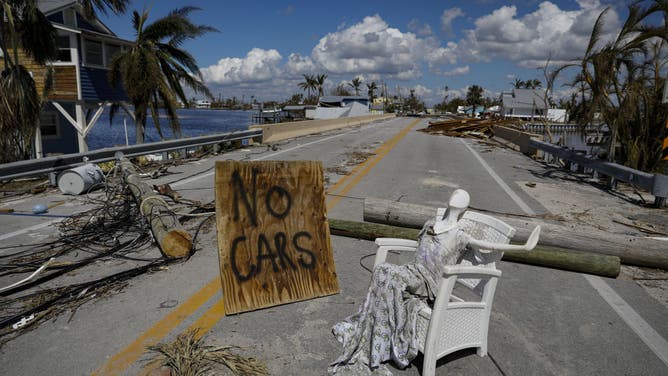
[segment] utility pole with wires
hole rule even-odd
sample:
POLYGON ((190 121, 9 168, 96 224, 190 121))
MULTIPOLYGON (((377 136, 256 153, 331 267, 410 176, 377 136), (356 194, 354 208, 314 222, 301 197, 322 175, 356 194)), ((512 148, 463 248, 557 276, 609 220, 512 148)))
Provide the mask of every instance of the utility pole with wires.
MULTIPOLYGON (((668 161, 668 119, 666 119, 666 128, 665 137, 663 141, 662 150, 662 158, 664 161, 668 161)), ((664 90, 662 103, 664 104, 668 104, 668 76, 667 76, 665 81, 664 82, 664 90)))

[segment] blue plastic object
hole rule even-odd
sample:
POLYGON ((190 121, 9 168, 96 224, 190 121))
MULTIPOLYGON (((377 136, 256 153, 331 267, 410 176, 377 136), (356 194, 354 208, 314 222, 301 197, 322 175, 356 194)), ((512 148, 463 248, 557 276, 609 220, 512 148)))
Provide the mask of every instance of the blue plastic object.
POLYGON ((43 204, 36 204, 32 209, 33 213, 36 214, 46 213, 48 210, 47 206, 43 204))

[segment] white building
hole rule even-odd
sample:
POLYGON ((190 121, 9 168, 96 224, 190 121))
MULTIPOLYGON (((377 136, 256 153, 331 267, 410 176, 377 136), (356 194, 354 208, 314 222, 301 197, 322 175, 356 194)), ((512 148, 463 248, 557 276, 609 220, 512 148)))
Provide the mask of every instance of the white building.
POLYGON ((503 92, 501 95, 501 107, 500 116, 507 118, 518 118, 526 120, 545 118, 548 112, 548 106, 546 102, 546 91, 541 89, 516 89, 511 92, 503 92))
POLYGON ((195 108, 200 109, 207 109, 211 108, 211 102, 207 100, 197 100, 195 104, 195 108))
POLYGON ((318 106, 314 109, 306 109, 306 117, 313 119, 330 119, 348 117, 361 116, 370 114, 369 107, 369 98, 361 96, 324 96, 320 98, 318 106))

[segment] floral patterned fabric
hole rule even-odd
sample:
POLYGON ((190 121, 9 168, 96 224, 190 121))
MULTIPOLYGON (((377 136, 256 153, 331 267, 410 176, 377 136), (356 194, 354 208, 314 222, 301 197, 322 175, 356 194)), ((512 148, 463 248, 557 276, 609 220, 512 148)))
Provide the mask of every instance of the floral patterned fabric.
POLYGON ((367 294, 357 313, 336 324, 332 330, 336 338, 343 346, 343 353, 328 369, 329 375, 392 375, 384 363, 392 360, 399 368, 406 368, 419 351, 416 335, 417 312, 434 300, 443 266, 455 264, 466 247, 466 239, 461 229, 456 226, 440 235, 434 235, 431 220, 423 228, 418 238, 418 247, 414 262, 402 265, 384 263, 376 266, 373 271, 372 278, 367 294))

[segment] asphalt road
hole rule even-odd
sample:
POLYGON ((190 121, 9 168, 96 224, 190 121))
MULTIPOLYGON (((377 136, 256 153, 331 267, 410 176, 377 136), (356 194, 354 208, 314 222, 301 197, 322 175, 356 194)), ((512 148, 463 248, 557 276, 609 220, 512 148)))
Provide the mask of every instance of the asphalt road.
MULTIPOLYGON (((199 250, 188 262, 134 278, 123 291, 85 304, 73 314, 66 313, 8 342, 0 348, 0 364, 4 375, 142 374, 147 357, 144 346, 170 340, 188 329, 201 328, 209 344, 241 346, 240 352, 265 361, 272 375, 322 375, 341 349, 330 332, 332 325, 355 311, 365 295, 370 275, 360 264, 371 266, 372 259, 363 257, 374 252, 374 242, 332 236, 332 244, 340 288, 340 294, 225 317, 219 278, 215 226, 205 226, 197 238, 199 250)), ((544 166, 518 153, 470 140, 429 135, 415 130, 427 125, 425 120, 398 118, 378 123, 284 142, 272 146, 255 146, 170 168, 170 174, 154 180, 149 184, 169 183, 185 197, 206 202, 213 200, 213 164, 215 160, 320 160, 326 168, 328 217, 361 221, 363 198, 373 197, 432 205, 444 204, 453 190, 460 187, 470 192, 473 207, 507 213, 524 214, 548 214, 547 208, 520 188, 520 182, 531 181, 559 184, 559 180, 542 173, 544 166)), ((668 375, 668 325, 666 308, 634 282, 602 278, 532 266, 501 262, 498 267, 504 272, 495 297, 490 326, 488 357, 481 358, 470 351, 461 351, 438 361, 437 375, 668 375)), ((59 217, 0 216, 0 240, 5 244, 29 244, 47 239, 59 217)), ((83 197, 75 199, 52 192, 2 203, 0 207, 28 210, 36 203, 68 201, 50 210, 50 215, 66 215, 83 210, 88 205, 83 197)), ((119 261, 106 261, 82 274, 81 279, 120 267, 119 261)), ((395 370, 394 374, 419 375, 419 367, 414 365, 405 370, 395 370)), ((11 282, 6 278, 1 279, 2 286, 11 282)))

